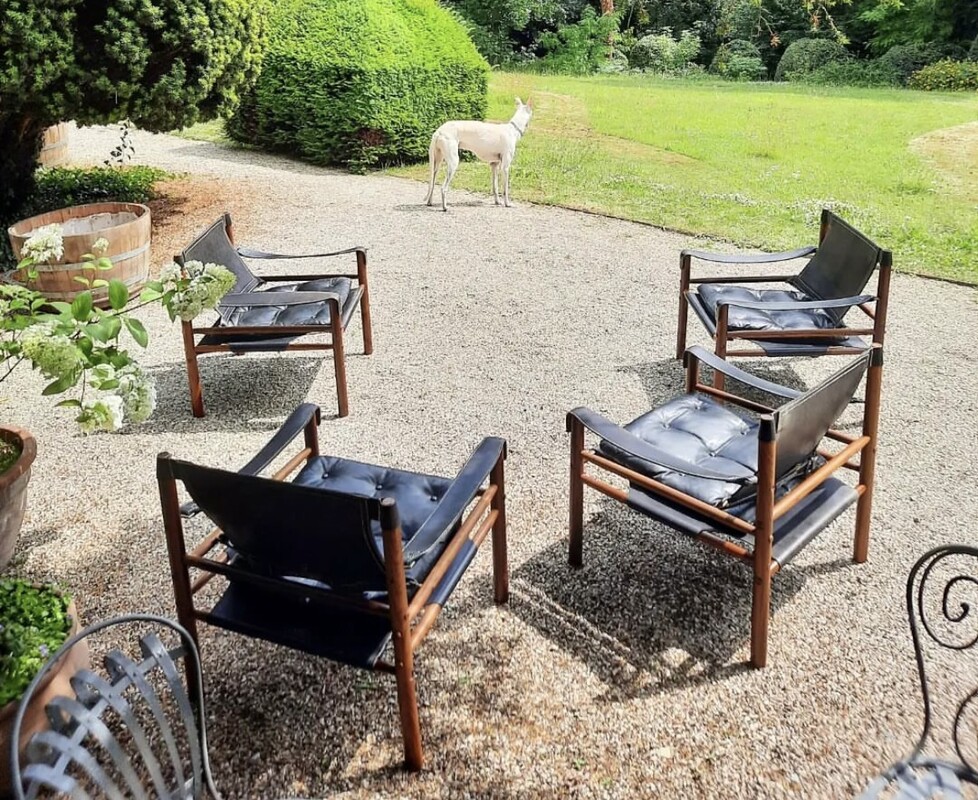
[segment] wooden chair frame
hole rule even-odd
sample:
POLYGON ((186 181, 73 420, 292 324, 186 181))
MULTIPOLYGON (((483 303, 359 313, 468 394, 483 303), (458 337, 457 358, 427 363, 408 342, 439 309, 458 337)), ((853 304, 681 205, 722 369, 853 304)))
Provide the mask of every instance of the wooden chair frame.
MULTIPOLYGON (((585 485, 623 504, 628 502, 628 492, 587 472, 589 465, 683 506, 714 521, 718 527, 753 539, 753 549, 707 532, 694 537, 750 565, 754 575, 751 620, 751 664, 756 667, 766 667, 772 579, 783 567, 772 556, 774 523, 840 469, 858 472, 857 501, 853 556, 855 563, 864 563, 868 557, 871 512, 877 444, 882 374, 882 347, 874 344, 866 379, 866 401, 861 435, 855 436, 831 429, 825 437, 844 445, 838 452, 818 451, 827 461, 779 499, 775 500, 777 438, 771 407, 735 395, 700 381, 699 370, 701 360, 692 350, 686 353, 686 393, 699 392, 761 414, 755 522, 750 523, 624 466, 585 446, 585 426, 575 415, 567 414, 567 429, 570 435, 570 475, 569 564, 581 568, 583 561, 583 497, 585 485)), ((742 371, 726 364, 727 374, 738 378, 742 371)), ((711 360, 710 365, 717 369, 722 368, 711 360)))
MULTIPOLYGON (((160 454, 157 471, 178 619, 199 646, 197 622, 217 624, 209 610, 196 607, 194 598, 216 575, 237 579, 316 602, 389 618, 392 632, 394 663, 378 659, 374 669, 395 675, 406 767, 413 771, 421 770, 424 760, 414 673, 414 654, 440 615, 442 606, 430 598, 464 546, 470 541, 478 548, 491 530, 494 599, 497 604, 507 603, 509 592, 504 474, 505 448, 490 473, 488 485, 479 492, 441 556, 413 595, 408 596, 399 516, 394 498, 383 498, 380 502, 388 601, 371 600, 257 575, 228 563, 225 552, 213 552, 221 547, 221 529, 214 528, 188 552, 181 518, 195 505, 180 506, 176 479, 167 470, 168 453, 160 454), (192 580, 190 570, 201 573, 192 580)), ((303 426, 304 447, 270 477, 282 482, 309 460, 319 455, 318 430, 319 411, 303 426)), ((281 452, 288 442, 273 439, 242 471, 257 474, 281 452)))
MULTIPOLYGON (((289 342, 281 347, 281 351, 309 351, 320 350, 333 351, 338 404, 338 416, 343 417, 349 415, 349 405, 345 358, 344 328, 338 299, 319 292, 330 305, 330 326, 314 325, 276 326, 211 326, 197 327, 190 321, 182 321, 182 334, 187 368, 192 414, 199 418, 205 415, 198 359, 199 355, 213 353, 235 353, 232 343, 201 344, 196 341, 197 336, 232 337, 252 335, 286 335, 300 337, 306 335, 329 334, 329 342, 289 342)), ((365 355, 373 354, 373 347, 366 249, 359 247, 317 255, 317 258, 355 253, 357 269, 355 273, 329 273, 286 275, 255 275, 262 282, 298 282, 337 277, 355 279, 362 294, 359 302, 365 355)), ((224 214, 225 228, 229 241, 234 244, 233 226, 229 214, 224 214)), ((260 292, 235 296, 244 299, 240 304, 248 306, 247 295, 251 296, 250 304, 260 292)), ((185 258, 179 253, 173 259, 182 266, 185 258)), ((227 305, 228 297, 221 304, 227 305)), ((291 256, 297 258, 311 256, 291 256)), ((260 256, 246 255, 251 258, 260 256)))
MULTIPOLYGON (((808 305, 813 308, 828 308, 856 305, 870 323, 864 326, 824 329, 799 329, 780 331, 729 330, 728 323, 730 303, 724 302, 717 305, 716 330, 713 336, 715 354, 720 358, 743 357, 764 357, 769 355, 759 347, 731 349, 731 345, 759 341, 801 339, 828 340, 849 337, 871 336, 873 344, 883 345, 884 341, 892 263, 892 252, 881 249, 877 268, 878 276, 875 296, 866 297, 866 302, 852 303, 844 302, 855 298, 843 298, 839 301, 814 301, 808 305)), ((789 282, 796 275, 764 275, 692 277, 692 259, 744 265, 758 265, 782 262, 813 255, 818 247, 804 247, 796 250, 767 254, 728 255, 695 250, 683 250, 680 256, 680 278, 676 354, 676 359, 681 359, 687 347, 687 335, 689 304, 687 293, 693 284, 733 284, 789 282)), ((852 355, 862 353, 866 349, 847 346, 825 347, 824 355, 852 355)), ((823 209, 819 233, 819 246, 824 241, 829 225, 829 213, 823 209)), ((723 389, 723 374, 716 373, 716 387, 723 389)))

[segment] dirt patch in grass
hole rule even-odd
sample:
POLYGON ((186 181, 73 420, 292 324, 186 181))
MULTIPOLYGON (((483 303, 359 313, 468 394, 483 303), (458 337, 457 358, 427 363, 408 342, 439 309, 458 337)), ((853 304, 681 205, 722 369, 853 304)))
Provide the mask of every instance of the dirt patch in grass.
POLYGON ((934 131, 911 141, 911 149, 923 157, 941 176, 952 191, 959 194, 972 201, 978 201, 978 121, 934 131))

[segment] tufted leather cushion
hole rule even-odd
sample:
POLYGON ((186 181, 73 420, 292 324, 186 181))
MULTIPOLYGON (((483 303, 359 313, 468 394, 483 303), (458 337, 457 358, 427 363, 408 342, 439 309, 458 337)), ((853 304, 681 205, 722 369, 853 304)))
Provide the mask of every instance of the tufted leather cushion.
MULTIPOLYGON (((838 327, 836 321, 826 311, 819 309, 805 309, 782 311, 766 311, 761 309, 743 308, 731 305, 728 314, 728 329, 733 330, 771 330, 828 329, 838 327)), ((800 302, 818 299, 797 291, 770 289, 755 289, 741 286, 722 284, 704 284, 699 287, 698 292, 712 318, 716 321, 718 301, 723 300, 734 301, 741 300, 755 302, 800 302)))
MULTIPOLYGON (((694 469, 697 465, 721 472, 744 468, 757 472, 758 422, 741 417, 705 395, 693 394, 675 398, 658 408, 639 417, 624 427, 630 433, 675 457, 683 457, 694 469)), ((753 493, 753 485, 745 486, 738 482, 726 482, 680 474, 638 458, 602 441, 599 449, 612 460, 716 507, 724 508, 732 501, 753 493)))
MULTIPOLYGON (((411 542, 413 549, 428 547, 427 551, 409 569, 409 577, 420 582, 444 549, 438 546, 449 538, 454 529, 435 531, 434 535, 443 534, 433 542, 412 542, 419 529, 435 510, 453 481, 442 477, 400 470, 329 456, 321 456, 310 460, 295 478, 293 483, 371 498, 394 497, 399 512, 404 543, 411 542)), ((373 521, 373 531, 379 552, 383 552, 382 535, 379 522, 373 521)))
MULTIPOLYGON (((300 325, 329 325, 330 321, 329 305, 326 301, 285 306, 263 306, 249 307, 245 306, 225 307, 220 309, 223 324, 229 326, 253 326, 260 327, 281 325, 285 326, 300 325)), ((338 295, 340 310, 344 308, 350 295, 352 284, 351 279, 343 277, 336 278, 324 278, 297 284, 274 285, 270 288, 259 290, 263 293, 304 291, 309 292, 331 292, 338 295)))

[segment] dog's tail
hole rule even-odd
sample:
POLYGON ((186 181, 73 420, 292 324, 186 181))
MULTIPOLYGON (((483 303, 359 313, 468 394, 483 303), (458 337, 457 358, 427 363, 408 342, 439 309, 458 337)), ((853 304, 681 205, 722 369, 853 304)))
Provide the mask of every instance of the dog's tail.
POLYGON ((431 205, 435 184, 437 174, 443 159, 443 155, 441 147, 441 136, 437 131, 433 134, 429 148, 429 188, 426 200, 427 205, 431 205))

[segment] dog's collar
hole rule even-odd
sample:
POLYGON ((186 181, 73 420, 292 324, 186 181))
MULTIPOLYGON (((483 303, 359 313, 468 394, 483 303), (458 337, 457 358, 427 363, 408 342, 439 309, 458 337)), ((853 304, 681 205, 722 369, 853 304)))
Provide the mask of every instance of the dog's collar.
POLYGON ((525 128, 521 130, 513 120, 509 120, 509 124, 513 126, 520 136, 524 135, 525 131, 525 128))

